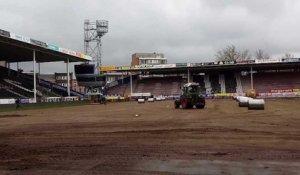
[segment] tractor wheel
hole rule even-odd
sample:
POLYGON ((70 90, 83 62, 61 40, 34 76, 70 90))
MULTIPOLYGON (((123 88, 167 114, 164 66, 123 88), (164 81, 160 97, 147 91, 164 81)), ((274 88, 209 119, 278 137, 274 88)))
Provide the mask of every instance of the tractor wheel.
POLYGON ((196 108, 199 109, 203 109, 204 107, 204 105, 196 105, 196 108))
POLYGON ((174 105, 175 109, 178 109, 180 105, 179 103, 180 102, 176 100, 175 102, 174 100, 174 105))
POLYGON ((187 109, 188 105, 187 107, 187 103, 186 99, 183 99, 181 103, 182 105, 182 109, 187 109))

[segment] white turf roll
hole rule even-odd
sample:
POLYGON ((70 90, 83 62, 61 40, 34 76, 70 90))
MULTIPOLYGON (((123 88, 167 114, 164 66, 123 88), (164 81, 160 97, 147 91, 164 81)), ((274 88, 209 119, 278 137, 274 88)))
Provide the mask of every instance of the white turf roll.
POLYGON ((265 107, 265 103, 264 99, 250 99, 249 102, 248 109, 259 109, 263 110, 265 107))
POLYGON ((145 99, 138 99, 138 103, 145 103, 145 99))
POLYGON ((234 100, 239 101, 239 98, 243 96, 234 96, 234 100))
POLYGON ((240 107, 248 107, 249 101, 249 100, 253 98, 247 97, 242 97, 242 96, 238 98, 239 106, 240 107))
POLYGON ((159 97, 156 97, 156 101, 161 101, 163 100, 159 97))
POLYGON ((148 102, 154 102, 154 98, 148 98, 148 102))

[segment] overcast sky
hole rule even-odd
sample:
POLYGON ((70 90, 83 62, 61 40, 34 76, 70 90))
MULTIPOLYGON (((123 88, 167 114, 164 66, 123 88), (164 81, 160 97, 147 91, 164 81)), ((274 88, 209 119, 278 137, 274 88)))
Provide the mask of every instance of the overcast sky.
MULTIPOLYGON (((169 63, 184 62, 195 62, 214 61, 216 52, 230 45, 234 45, 240 50, 248 49, 253 53, 258 49, 262 49, 275 58, 287 53, 291 53, 296 57, 300 57, 300 1, 296 0, 0 0, 0 29, 6 30, 77 51, 83 52, 83 23, 86 18, 92 21, 99 19, 109 20, 109 32, 103 38, 103 65, 130 65, 131 55, 137 52, 157 52, 164 53, 169 63)), ((65 71, 65 65, 61 63, 42 65, 42 72, 60 72, 65 71)), ((30 69, 30 66, 23 64, 25 69, 30 69)))

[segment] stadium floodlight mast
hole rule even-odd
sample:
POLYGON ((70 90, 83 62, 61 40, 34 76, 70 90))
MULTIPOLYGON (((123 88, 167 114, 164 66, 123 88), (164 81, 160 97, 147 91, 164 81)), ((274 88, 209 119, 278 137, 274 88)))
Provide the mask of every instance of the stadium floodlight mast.
POLYGON ((100 73, 100 71, 99 67, 103 66, 102 65, 102 44, 101 39, 107 32, 108 34, 108 21, 104 20, 96 20, 96 22, 90 22, 90 20, 85 20, 84 23, 84 48, 85 54, 91 56, 96 64, 96 68, 98 73, 100 73))

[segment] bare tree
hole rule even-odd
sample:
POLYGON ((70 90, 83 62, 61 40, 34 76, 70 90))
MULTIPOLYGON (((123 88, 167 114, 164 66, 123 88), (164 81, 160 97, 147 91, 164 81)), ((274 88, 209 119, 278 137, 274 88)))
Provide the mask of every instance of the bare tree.
POLYGON ((234 61, 239 59, 240 58, 240 54, 239 51, 237 51, 236 47, 233 45, 229 46, 228 45, 225 49, 218 51, 216 55, 216 59, 219 61, 234 61))
POLYGON ((258 59, 270 59, 270 56, 262 50, 260 49, 256 51, 255 54, 255 58, 258 59))
POLYGON ((252 57, 249 51, 250 50, 244 50, 244 51, 240 53, 240 60, 251 60, 252 57))
POLYGON ((289 53, 285 53, 282 57, 283 58, 294 58, 294 55, 289 53))

